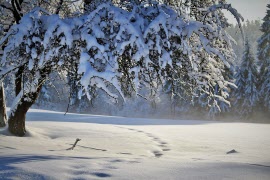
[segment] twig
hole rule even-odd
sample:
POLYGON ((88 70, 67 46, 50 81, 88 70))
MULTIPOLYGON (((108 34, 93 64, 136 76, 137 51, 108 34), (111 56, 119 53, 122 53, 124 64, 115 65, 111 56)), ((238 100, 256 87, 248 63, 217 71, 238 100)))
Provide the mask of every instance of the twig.
POLYGON ((66 150, 73 150, 79 141, 81 141, 81 139, 77 138, 75 142, 72 147, 71 147, 66 150))

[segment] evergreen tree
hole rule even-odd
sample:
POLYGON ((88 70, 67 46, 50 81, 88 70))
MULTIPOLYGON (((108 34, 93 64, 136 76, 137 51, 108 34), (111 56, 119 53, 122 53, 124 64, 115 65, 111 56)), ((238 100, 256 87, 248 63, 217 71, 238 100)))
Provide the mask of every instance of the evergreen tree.
POLYGON ((258 58, 260 66, 260 81, 259 79, 260 86, 260 90, 261 100, 264 107, 270 111, 270 4, 267 5, 268 8, 267 13, 263 20, 263 24, 262 25, 261 30, 263 34, 258 41, 258 58))
POLYGON ((235 75, 236 82, 237 88, 234 95, 236 100, 234 104, 236 108, 236 110, 242 117, 246 117, 254 112, 256 106, 257 106, 259 98, 259 92, 257 88, 258 76, 257 65, 256 67, 255 59, 250 47, 248 40, 246 40, 245 46, 245 50, 243 54, 241 65, 235 75))
MULTIPOLYGON (((258 44, 257 42, 258 38, 262 35, 262 32, 260 30, 261 25, 261 21, 260 20, 250 21, 247 20, 242 26, 246 36, 249 38, 249 42, 251 47, 252 52, 256 53, 258 44)), ((234 25, 227 28, 226 30, 232 37, 235 41, 236 42, 232 44, 232 46, 237 57, 235 63, 238 67, 241 63, 242 57, 242 55, 245 49, 244 45, 245 45, 240 31, 238 25, 234 25)))

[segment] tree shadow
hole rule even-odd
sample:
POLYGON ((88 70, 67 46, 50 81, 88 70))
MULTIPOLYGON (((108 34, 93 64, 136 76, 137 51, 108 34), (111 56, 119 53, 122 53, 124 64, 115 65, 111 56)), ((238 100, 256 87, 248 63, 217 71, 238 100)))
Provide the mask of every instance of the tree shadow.
POLYGON ((6 146, 4 146, 0 145, 0 149, 14 150, 18 150, 17 149, 12 147, 6 146))
POLYGON ((22 169, 24 168, 16 167, 16 165, 22 165, 31 162, 36 162, 38 163, 43 161, 56 160, 68 160, 77 159, 84 160, 101 159, 99 158, 79 157, 75 157, 55 156, 29 155, 17 155, 13 157, 0 156, 0 179, 10 180, 13 179, 39 179, 43 180, 53 178, 48 175, 43 174, 35 172, 33 168, 32 172, 31 169, 27 170, 22 169))
POLYGON ((49 176, 43 175, 45 174, 41 174, 34 172, 28 172, 13 165, 19 164, 23 164, 29 162, 35 161, 38 162, 54 159, 56 159, 56 157, 46 156, 16 156, 14 157, 1 157, 0 164, 0 179, 5 179, 9 180, 14 179, 42 179, 40 180, 50 179, 49 176))

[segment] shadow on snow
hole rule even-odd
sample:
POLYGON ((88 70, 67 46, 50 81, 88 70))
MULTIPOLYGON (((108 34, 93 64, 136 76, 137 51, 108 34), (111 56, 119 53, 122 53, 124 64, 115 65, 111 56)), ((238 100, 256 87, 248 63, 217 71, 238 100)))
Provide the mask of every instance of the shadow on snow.
MULTIPOLYGON (((0 160, 1 158, 0 165, 0 179, 4 179, 8 180, 15 179, 41 179, 39 180, 51 179, 51 177, 47 175, 41 173, 35 172, 35 170, 28 167, 27 170, 25 168, 26 164, 31 162, 38 163, 45 161, 56 160, 71 160, 75 159, 80 160, 86 160, 101 159, 99 158, 79 157, 74 157, 54 156, 46 155, 48 156, 36 155, 17 155, 13 157, 0 156, 0 160)), ((108 177, 109 175, 105 173, 96 173, 98 174, 93 174, 94 176, 101 177, 108 177)))

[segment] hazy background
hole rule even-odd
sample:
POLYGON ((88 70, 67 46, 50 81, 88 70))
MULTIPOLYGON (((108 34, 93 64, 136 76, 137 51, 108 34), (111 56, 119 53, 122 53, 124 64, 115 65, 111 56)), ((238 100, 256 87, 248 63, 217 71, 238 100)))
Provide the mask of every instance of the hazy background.
MULTIPOLYGON (((266 5, 269 4, 270 4, 270 0, 228 0, 226 1, 232 5, 232 7, 233 7, 237 9, 240 14, 244 17, 245 21, 248 19, 249 20, 256 20, 260 19, 261 20, 266 14, 266 5)), ((230 23, 236 24, 236 21, 233 16, 228 13, 228 11, 224 11, 230 23)))

